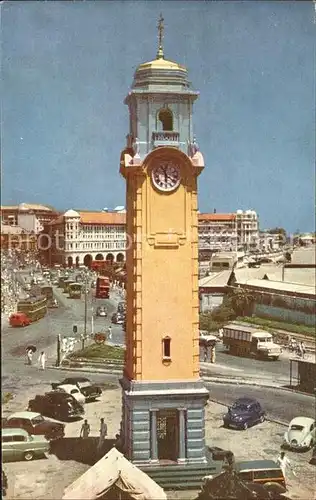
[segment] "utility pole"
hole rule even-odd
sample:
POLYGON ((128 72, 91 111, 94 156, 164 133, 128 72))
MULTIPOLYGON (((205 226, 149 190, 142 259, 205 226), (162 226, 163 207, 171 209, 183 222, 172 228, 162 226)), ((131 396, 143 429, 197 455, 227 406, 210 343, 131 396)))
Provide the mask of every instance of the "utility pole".
POLYGON ((85 342, 87 330, 87 291, 87 284, 88 276, 86 271, 85 276, 85 300, 84 319, 84 334, 82 340, 82 349, 86 348, 85 347, 85 342))

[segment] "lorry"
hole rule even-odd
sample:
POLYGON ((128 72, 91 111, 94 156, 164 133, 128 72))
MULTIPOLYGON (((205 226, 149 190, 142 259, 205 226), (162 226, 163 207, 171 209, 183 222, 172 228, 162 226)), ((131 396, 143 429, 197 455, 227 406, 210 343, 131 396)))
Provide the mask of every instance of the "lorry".
POLYGON ((281 353, 281 349, 279 345, 274 343, 272 334, 266 331, 263 331, 251 326, 231 323, 223 327, 223 343, 229 351, 232 354, 240 356, 254 356, 263 359, 268 359, 277 360, 281 353))
POLYGON ((109 298, 110 284, 110 282, 109 277, 103 276, 99 276, 97 279, 95 297, 104 299, 105 298, 109 298))

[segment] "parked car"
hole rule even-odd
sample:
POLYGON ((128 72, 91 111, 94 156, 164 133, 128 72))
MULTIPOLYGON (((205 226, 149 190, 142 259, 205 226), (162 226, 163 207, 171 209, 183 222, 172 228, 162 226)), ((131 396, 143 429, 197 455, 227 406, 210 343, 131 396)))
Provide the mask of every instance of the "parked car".
POLYGON ((62 392, 56 392, 52 391, 41 395, 36 395, 34 399, 30 400, 28 406, 28 411, 38 412, 44 415, 60 420, 66 420, 70 418, 81 417, 84 413, 84 407, 72 395, 62 392))
POLYGON ((120 302, 119 301, 117 308, 117 313, 120 314, 124 315, 126 311, 126 302, 122 302, 124 301, 120 302))
POLYGON ((54 390, 58 392, 66 393, 73 396, 80 404, 84 404, 85 402, 85 396, 83 395, 78 387, 70 384, 60 384, 54 390))
POLYGON ((125 320, 125 316, 122 315, 117 313, 114 313, 112 316, 111 321, 112 323, 117 324, 123 324, 125 320))
POLYGON ((2 429, 1 435, 2 445, 2 462, 22 460, 30 461, 37 456, 45 456, 45 453, 48 453, 50 449, 50 442, 43 436, 39 435, 35 436, 31 435, 23 429, 19 428, 12 428, 8 429, 2 429))
MULTIPOLYGON (((78 377, 70 377, 65 379, 60 385, 65 384, 69 384, 77 387, 85 397, 86 402, 95 400, 97 398, 102 394, 102 390, 100 386, 94 384, 88 379, 84 377, 78 377)), ((52 384, 53 390, 60 384, 52 384)))
POLYGON ((284 446, 288 447, 293 450, 307 450, 313 447, 314 444, 316 444, 316 423, 314 419, 305 417, 297 417, 292 419, 287 430, 284 435, 284 446))
POLYGON ((46 419, 39 413, 35 412, 30 412, 27 411, 23 412, 17 412, 12 414, 7 418, 2 421, 2 426, 5 428, 21 428, 25 430, 32 435, 43 435, 49 440, 59 439, 64 437, 64 424, 59 423, 46 419))
POLYGON ((274 483, 279 485, 278 491, 283 494, 286 490, 286 484, 284 476, 282 471, 280 467, 277 463, 272 460, 253 460, 251 461, 247 461, 237 462, 234 464, 234 468, 241 480, 246 482, 264 484, 267 489, 274 483))
POLYGON ((228 412, 223 416, 224 427, 229 427, 241 429, 245 430, 249 427, 258 423, 262 423, 265 419, 265 413, 261 406, 259 402, 251 398, 243 397, 236 400, 232 406, 228 408, 228 412))
POLYGON ((23 327, 28 326, 31 324, 31 320, 28 316, 28 315, 23 312, 18 312, 10 315, 9 320, 9 322, 10 326, 15 327, 23 327))
POLYGON ((54 297, 53 299, 49 299, 47 303, 47 306, 50 308, 57 308, 59 307, 58 302, 54 297))
POLYGON ((96 310, 96 316, 103 317, 107 317, 107 310, 105 306, 98 306, 96 310))

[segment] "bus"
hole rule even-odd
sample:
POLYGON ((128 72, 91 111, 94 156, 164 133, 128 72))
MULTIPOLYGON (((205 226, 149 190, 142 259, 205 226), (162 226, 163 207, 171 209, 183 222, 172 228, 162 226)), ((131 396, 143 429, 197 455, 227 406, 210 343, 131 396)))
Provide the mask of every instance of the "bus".
POLYGON ((69 285, 75 283, 73 280, 70 280, 68 279, 64 281, 63 286, 63 292, 65 293, 69 293, 69 285))
POLYGON ((17 312, 23 312, 29 317, 32 322, 36 321, 42 318, 46 315, 47 311, 47 299, 43 297, 39 297, 35 298, 20 300, 17 305, 17 312))
POLYGON ((81 298, 82 289, 82 285, 79 283, 70 283, 68 287, 69 294, 69 298, 81 298))

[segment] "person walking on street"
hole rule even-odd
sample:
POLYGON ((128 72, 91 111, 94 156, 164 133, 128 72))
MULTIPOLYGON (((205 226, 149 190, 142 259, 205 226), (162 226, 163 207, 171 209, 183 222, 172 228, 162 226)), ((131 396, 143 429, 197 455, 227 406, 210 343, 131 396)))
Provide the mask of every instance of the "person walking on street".
POLYGON ((41 351, 40 355, 38 360, 39 366, 40 369, 45 370, 46 359, 46 355, 44 351, 41 351))
POLYGON ((215 349, 215 343, 212 343, 211 346, 211 363, 215 363, 216 356, 215 349))
POLYGON ((89 437, 90 431, 90 425, 89 425, 87 420, 85 419, 83 424, 82 425, 80 432, 80 438, 87 439, 89 437))
POLYGON ((112 329, 111 324, 108 329, 108 339, 111 340, 112 340, 112 329))
POLYGON ((296 475, 295 474, 291 466, 291 463, 289 459, 285 456, 285 452, 283 451, 282 451, 277 459, 277 463, 280 467, 282 471, 284 478, 287 479, 287 470, 290 469, 294 475, 296 475))
POLYGON ((107 425, 104 421, 104 418, 101 418, 100 421, 100 429, 99 431, 100 433, 98 445, 97 447, 98 451, 101 451, 104 445, 106 436, 107 436, 107 425))
POLYGON ((204 362, 207 362, 208 356, 208 349, 206 344, 204 347, 204 362))
POLYGON ((27 363, 28 365, 32 365, 32 359, 33 353, 31 349, 28 349, 26 355, 27 353, 27 363))
POLYGON ((306 348, 306 347, 303 341, 301 341, 301 354, 303 359, 305 358, 306 348))

